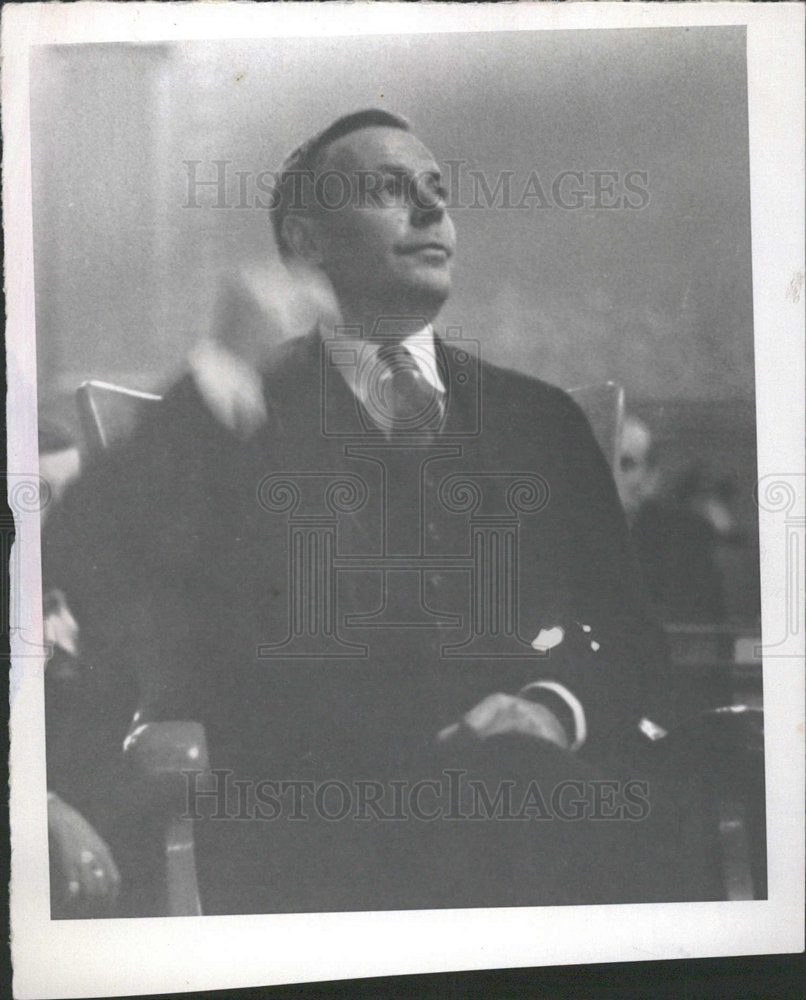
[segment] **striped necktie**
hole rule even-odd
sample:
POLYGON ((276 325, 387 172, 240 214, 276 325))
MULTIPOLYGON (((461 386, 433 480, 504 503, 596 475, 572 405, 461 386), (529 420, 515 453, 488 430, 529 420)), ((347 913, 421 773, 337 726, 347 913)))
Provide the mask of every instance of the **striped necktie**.
POLYGON ((366 405, 370 415, 377 424, 394 435, 417 435, 430 434, 439 428, 443 417, 442 392, 426 380, 410 351, 400 343, 382 346, 376 353, 376 377, 371 379, 366 405))

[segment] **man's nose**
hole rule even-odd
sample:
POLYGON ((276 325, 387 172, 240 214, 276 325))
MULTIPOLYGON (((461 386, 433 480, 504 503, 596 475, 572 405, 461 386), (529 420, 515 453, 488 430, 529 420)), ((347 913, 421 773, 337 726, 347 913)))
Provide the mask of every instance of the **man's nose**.
POLYGON ((444 216, 446 209, 445 199, 440 189, 430 177, 418 177, 413 180, 410 194, 412 222, 415 226, 422 227, 438 221, 444 216))

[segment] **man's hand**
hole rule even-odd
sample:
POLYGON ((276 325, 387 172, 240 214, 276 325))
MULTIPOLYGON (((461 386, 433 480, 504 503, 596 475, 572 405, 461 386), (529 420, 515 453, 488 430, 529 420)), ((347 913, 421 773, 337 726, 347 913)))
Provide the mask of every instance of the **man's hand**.
POLYGON ((188 357, 191 372, 200 395, 216 419, 231 431, 241 437, 247 438, 266 422, 267 416, 260 373, 257 368, 214 340, 206 339, 194 346, 188 357))
POLYGON ((111 903, 116 898, 120 883, 120 877, 108 846, 79 812, 66 803, 52 791, 48 796, 48 828, 52 854, 60 871, 65 875, 67 898, 76 902, 91 903, 111 903))
POLYGON ((289 267, 277 263, 270 268, 243 269, 220 276, 211 332, 188 354, 190 370, 202 397, 216 418, 233 432, 246 438, 265 422, 266 414, 262 384, 262 371, 267 357, 274 348, 285 340, 307 333, 318 326, 325 336, 331 336, 341 317, 332 287, 320 272, 300 266, 289 267))
POLYGON ((78 645, 79 627, 67 603, 66 597, 61 590, 54 589, 46 592, 43 598, 43 638, 45 644, 62 650, 73 657, 78 656, 78 645))
POLYGON ((555 715, 544 705, 503 693, 496 693, 487 697, 464 716, 460 724, 454 724, 442 730, 437 737, 440 742, 444 742, 456 736, 464 728, 480 740, 491 736, 516 733, 548 741, 566 750, 570 745, 569 736, 555 715))

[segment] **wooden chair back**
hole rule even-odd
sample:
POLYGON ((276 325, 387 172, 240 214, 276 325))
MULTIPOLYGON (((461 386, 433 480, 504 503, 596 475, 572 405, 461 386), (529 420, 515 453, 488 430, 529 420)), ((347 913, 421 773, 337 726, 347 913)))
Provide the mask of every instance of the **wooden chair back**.
POLYGON ((621 435, 625 409, 625 395, 623 387, 611 381, 584 386, 569 390, 569 394, 581 408, 588 420, 595 437, 614 474, 617 468, 619 443, 621 435))
POLYGON ((81 425, 88 451, 93 454, 105 450, 131 433, 147 409, 160 402, 162 397, 152 393, 135 390, 97 380, 83 382, 76 392, 76 401, 81 425))

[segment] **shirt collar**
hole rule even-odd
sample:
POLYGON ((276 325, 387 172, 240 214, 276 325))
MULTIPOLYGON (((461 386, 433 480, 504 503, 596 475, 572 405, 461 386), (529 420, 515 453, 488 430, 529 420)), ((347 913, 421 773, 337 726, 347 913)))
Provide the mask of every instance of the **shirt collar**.
MULTIPOLYGON (((440 393, 445 393, 445 386, 440 374, 436 354, 433 328, 430 323, 421 329, 409 335, 400 342, 410 353, 425 381, 440 393)), ((377 343, 359 338, 339 338, 340 348, 355 351, 355 364, 340 366, 340 370, 352 392, 363 402, 367 395, 367 388, 360 374, 372 370, 371 361, 381 345, 377 343)))

